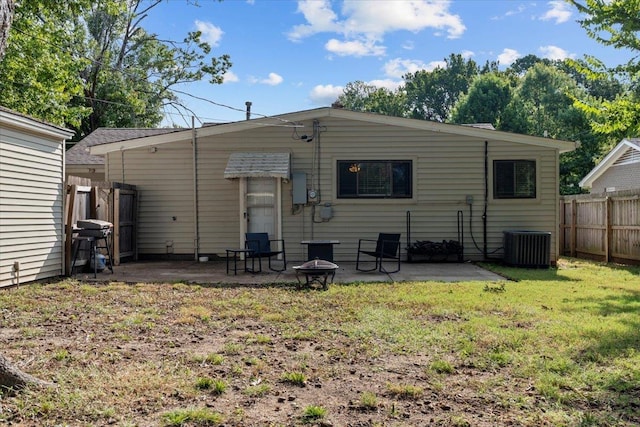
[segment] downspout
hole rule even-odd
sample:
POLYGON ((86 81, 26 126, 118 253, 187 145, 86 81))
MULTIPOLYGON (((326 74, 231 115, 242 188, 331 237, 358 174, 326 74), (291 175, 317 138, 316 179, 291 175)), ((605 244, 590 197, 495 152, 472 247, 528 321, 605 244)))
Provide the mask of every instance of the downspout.
POLYGON ((484 209, 482 217, 483 225, 483 255, 485 262, 488 258, 487 237, 487 217, 488 195, 488 142, 489 141, 485 140, 484 165, 485 190, 484 195, 484 209))
POLYGON ((198 205, 199 207, 198 198, 198 182, 197 159, 197 141, 195 123, 195 117, 192 115, 192 135, 193 169, 193 187, 194 195, 193 200, 194 222, 194 257, 196 262, 199 261, 199 224, 198 205))

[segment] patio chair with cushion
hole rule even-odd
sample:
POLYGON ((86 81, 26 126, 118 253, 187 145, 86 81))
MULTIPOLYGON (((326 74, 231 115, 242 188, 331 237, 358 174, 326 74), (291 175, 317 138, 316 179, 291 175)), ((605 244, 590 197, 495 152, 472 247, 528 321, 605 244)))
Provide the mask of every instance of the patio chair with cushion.
POLYGON ((259 268, 256 272, 262 272, 262 258, 267 258, 269 267, 272 271, 281 272, 286 270, 286 256, 284 240, 282 239, 269 239, 268 233, 264 232, 258 233, 245 233, 245 248, 252 251, 247 255, 251 258, 258 258, 259 264, 259 268), (272 267, 272 257, 276 257, 280 255, 282 253, 283 268, 279 269, 272 267), (272 247, 272 241, 274 244, 272 247))
POLYGON ((400 271, 400 234, 386 233, 380 233, 377 240, 369 239, 359 239, 356 267, 357 271, 372 271, 377 270, 384 273, 394 273, 400 271), (367 255, 375 258, 375 264, 373 268, 367 269, 360 268, 360 258, 361 254, 367 255), (390 271, 384 268, 383 263, 384 259, 397 262, 397 269, 390 271))

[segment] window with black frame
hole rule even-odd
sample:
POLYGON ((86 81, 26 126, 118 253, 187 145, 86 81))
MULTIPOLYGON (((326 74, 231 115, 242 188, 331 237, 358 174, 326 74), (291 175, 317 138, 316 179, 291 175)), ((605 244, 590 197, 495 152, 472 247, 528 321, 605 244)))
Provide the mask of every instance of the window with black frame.
POLYGON ((337 178, 338 188, 337 198, 412 198, 412 161, 408 160, 339 160, 337 164, 338 174, 337 178))
POLYGON ((495 199, 517 199, 536 198, 536 162, 533 160, 494 160, 493 164, 494 178, 494 184, 493 186, 495 199))

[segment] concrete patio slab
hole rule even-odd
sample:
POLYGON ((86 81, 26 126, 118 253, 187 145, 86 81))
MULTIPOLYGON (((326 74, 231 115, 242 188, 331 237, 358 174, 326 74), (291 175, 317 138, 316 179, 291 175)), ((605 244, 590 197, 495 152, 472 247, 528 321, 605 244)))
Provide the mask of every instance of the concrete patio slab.
MULTIPOLYGON (((98 273, 95 279, 93 273, 78 273, 73 276, 78 280, 103 282, 110 281, 133 283, 147 282, 152 283, 164 282, 173 283, 180 282, 206 284, 229 284, 252 285, 280 283, 296 284, 299 280, 293 267, 303 262, 289 262, 286 271, 279 273, 264 268, 261 273, 244 272, 244 264, 238 263, 238 272, 234 276, 233 269, 227 274, 225 260, 207 262, 185 261, 150 261, 128 262, 114 267, 113 275, 108 269, 98 273)), ((355 262, 340 262, 333 281, 335 283, 374 282, 431 281, 453 282, 466 281, 505 281, 505 278, 482 268, 472 263, 402 263, 398 273, 362 272, 355 270, 355 262)), ((304 282, 305 278, 301 275, 300 280, 304 282)))

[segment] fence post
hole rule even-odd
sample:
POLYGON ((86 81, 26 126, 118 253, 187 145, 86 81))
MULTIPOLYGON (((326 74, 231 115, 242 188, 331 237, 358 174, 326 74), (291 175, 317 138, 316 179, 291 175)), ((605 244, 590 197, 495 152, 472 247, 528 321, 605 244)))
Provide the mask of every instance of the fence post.
POLYGON ((604 243, 605 247, 605 262, 610 262, 612 258, 611 253, 611 241, 612 237, 611 233, 612 229, 611 224, 611 213, 612 201, 610 197, 606 196, 604 201, 605 215, 605 239, 604 243))
POLYGON ((113 188, 113 225, 114 229, 113 238, 113 247, 114 265, 120 265, 120 188, 113 188))
POLYGON ((77 191, 78 185, 73 185, 67 186, 67 205, 65 235, 65 273, 68 277, 72 274, 71 267, 72 244, 73 224, 77 191))
POLYGON ((558 242, 559 251, 558 255, 565 255, 565 238, 564 234, 565 228, 565 207, 564 198, 560 196, 559 207, 559 221, 558 238, 558 242))
POLYGON ((577 221, 577 204, 575 199, 571 199, 571 207, 570 242, 570 256, 575 257, 577 253, 577 221))
POLYGON ((90 218, 97 219, 98 219, 98 215, 97 210, 99 201, 98 196, 98 187, 94 186, 91 187, 90 198, 90 218))

